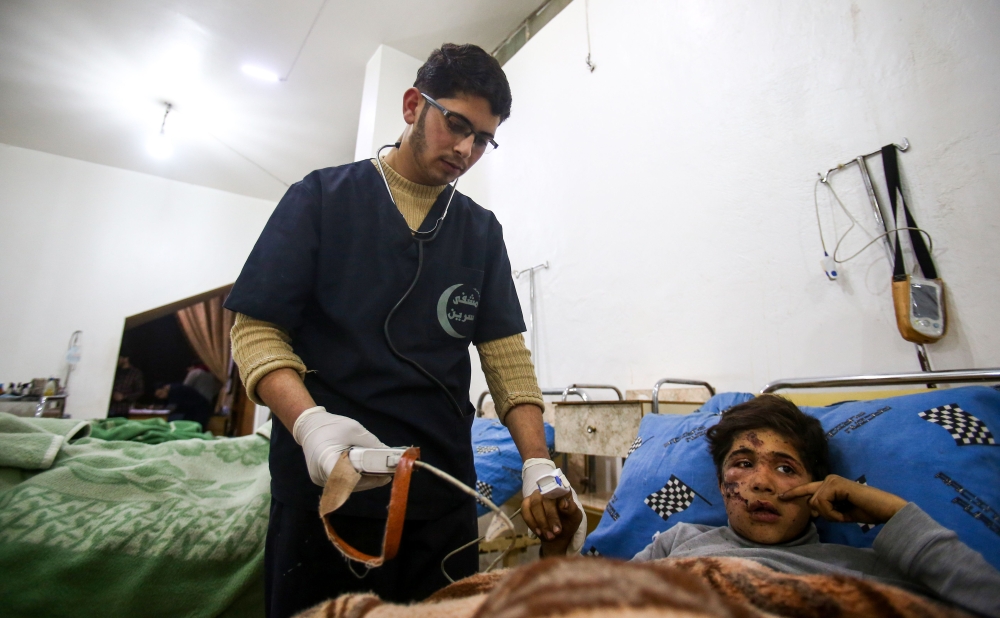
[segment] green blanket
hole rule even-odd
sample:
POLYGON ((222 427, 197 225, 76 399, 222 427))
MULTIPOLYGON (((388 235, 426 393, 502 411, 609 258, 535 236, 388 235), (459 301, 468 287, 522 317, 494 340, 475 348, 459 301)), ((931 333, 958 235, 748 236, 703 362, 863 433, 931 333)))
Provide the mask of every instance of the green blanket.
POLYGON ((35 418, 25 418, 6 413, 0 413, 0 468, 10 468, 18 470, 42 470, 50 467, 59 451, 66 442, 72 439, 86 437, 91 431, 90 423, 67 419, 35 418))
POLYGON ((130 420, 123 417, 115 417, 93 421, 91 436, 104 440, 123 440, 139 442, 150 444, 160 444, 167 441, 197 438, 210 440, 215 438, 210 432, 202 432, 202 426, 198 422, 184 420, 169 422, 159 418, 140 420, 130 420))
MULTIPOLYGON (((49 469, 0 468, 0 476, 8 481, 0 486, 0 600, 3 616, 251 616, 263 614, 263 556, 269 504, 268 442, 260 436, 213 440, 195 439, 170 441, 158 445, 84 438, 67 445, 66 438, 74 436, 69 421, 41 425, 34 419, 19 419, 43 431, 23 434, 47 433, 64 439, 49 469)), ((48 444, 23 442, 21 459, 29 465, 42 460, 53 439, 48 444)), ((1 431, 21 426, 0 414, 0 449, 21 439, 1 431)))

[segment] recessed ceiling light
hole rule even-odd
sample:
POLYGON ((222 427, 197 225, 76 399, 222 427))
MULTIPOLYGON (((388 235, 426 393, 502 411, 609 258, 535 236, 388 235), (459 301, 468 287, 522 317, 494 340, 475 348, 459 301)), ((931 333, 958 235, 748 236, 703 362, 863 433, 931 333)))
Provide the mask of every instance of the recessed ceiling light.
POLYGON ((280 81, 280 77, 276 73, 254 65, 245 64, 241 67, 244 74, 263 81, 274 82, 280 81))

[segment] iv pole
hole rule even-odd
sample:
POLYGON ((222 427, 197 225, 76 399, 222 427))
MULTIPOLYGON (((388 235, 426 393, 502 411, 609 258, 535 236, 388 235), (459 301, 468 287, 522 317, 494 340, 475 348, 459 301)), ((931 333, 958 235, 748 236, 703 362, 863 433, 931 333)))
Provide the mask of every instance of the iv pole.
POLYGON ((512 273, 514 277, 519 279, 521 275, 527 273, 529 281, 529 317, 530 339, 530 348, 533 356, 535 357, 536 371, 537 373, 538 355, 537 342, 536 323, 535 316, 536 312, 535 301, 535 271, 549 268, 549 263, 548 261, 523 270, 514 270, 512 273))

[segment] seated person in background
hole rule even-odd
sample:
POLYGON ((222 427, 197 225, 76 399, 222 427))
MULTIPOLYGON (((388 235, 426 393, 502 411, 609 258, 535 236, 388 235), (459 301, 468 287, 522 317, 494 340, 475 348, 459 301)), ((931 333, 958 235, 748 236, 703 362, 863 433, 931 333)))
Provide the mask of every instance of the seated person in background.
POLYGON ((207 366, 199 361, 193 361, 188 367, 186 376, 183 382, 184 385, 192 388, 199 392, 210 404, 214 404, 221 388, 221 384, 217 378, 210 372, 207 366))
MULTIPOLYGON (((827 440, 819 421, 802 413, 794 404, 776 395, 763 395, 725 411, 719 423, 706 432, 730 524, 722 527, 679 523, 659 535, 632 559, 639 562, 663 558, 708 557, 735 557, 753 560, 777 571, 792 574, 837 574, 867 578, 913 591, 987 616, 1000 616, 1000 573, 959 539, 955 533, 939 525, 915 504, 873 487, 863 485, 829 473, 827 440), (885 524, 870 549, 820 542, 813 518, 820 516, 835 522, 885 524)), ((560 535, 553 541, 543 541, 541 555, 550 557, 565 552, 569 542, 560 535)), ((572 502, 560 507, 560 518, 579 517, 572 502)))
POLYGON ((143 394, 145 388, 143 374, 141 370, 130 364, 130 357, 120 354, 118 361, 113 387, 112 400, 109 409, 108 417, 127 416, 130 409, 143 394))
POLYGON ((179 383, 158 384, 154 392, 155 399, 165 401, 170 412, 167 421, 188 420, 200 423, 203 429, 207 426, 212 410, 211 404, 195 389, 178 382, 179 383))

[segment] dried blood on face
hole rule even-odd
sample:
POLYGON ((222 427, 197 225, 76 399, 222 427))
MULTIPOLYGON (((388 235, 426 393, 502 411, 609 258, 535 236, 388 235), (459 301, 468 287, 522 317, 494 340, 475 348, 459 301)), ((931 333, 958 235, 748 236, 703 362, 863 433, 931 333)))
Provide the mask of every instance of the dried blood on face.
POLYGON ((783 543, 796 537, 808 526, 811 513, 804 499, 786 502, 779 500, 778 496, 789 490, 812 480, 801 462, 801 457, 796 448, 782 436, 770 430, 760 430, 739 434, 723 463, 723 477, 720 485, 731 527, 741 535, 753 541, 763 544, 783 543))

